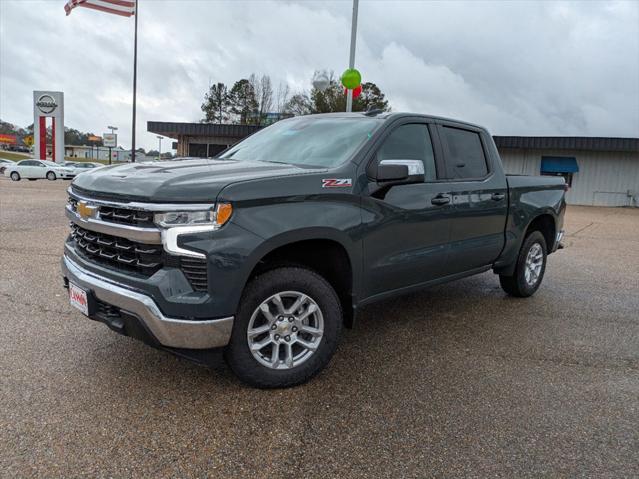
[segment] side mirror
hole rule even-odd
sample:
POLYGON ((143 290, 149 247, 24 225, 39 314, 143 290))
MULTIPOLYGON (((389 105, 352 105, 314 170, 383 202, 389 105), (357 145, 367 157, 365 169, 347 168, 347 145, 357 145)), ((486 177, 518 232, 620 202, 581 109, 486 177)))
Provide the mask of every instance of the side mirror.
POLYGON ((424 167, 423 162, 419 160, 403 159, 397 159, 395 160, 389 159, 380 161, 378 166, 375 179, 379 183, 392 185, 399 184, 404 184, 419 183, 424 181, 424 167))

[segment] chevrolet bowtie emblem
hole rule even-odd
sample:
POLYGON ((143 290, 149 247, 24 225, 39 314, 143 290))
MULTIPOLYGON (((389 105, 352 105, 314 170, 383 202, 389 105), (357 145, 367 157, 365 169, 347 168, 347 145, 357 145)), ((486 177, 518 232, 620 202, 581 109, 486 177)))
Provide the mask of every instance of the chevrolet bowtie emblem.
POLYGON ((89 204, 85 201, 81 201, 77 203, 77 207, 76 209, 81 218, 86 220, 87 219, 94 217, 97 210, 97 207, 89 204))

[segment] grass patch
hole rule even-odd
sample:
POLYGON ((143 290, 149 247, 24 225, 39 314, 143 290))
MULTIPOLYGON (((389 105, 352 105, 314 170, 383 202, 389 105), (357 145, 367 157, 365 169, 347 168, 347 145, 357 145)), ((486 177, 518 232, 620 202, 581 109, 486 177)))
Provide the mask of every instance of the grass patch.
POLYGON ((12 152, 8 151, 0 150, 0 158, 5 159, 16 161, 18 161, 30 158, 30 155, 25 153, 12 152))

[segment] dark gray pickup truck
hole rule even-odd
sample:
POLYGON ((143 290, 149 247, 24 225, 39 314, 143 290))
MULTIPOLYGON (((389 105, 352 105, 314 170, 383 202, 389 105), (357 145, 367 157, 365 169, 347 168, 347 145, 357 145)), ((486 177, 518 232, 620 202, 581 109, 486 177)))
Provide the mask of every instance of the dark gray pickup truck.
POLYGON ((256 387, 286 387, 307 381, 326 366, 335 352, 342 327, 351 327, 361 305, 493 269, 508 295, 528 297, 538 289, 544 274, 547 256, 560 247, 565 203, 565 180, 553 177, 505 176, 493 139, 484 128, 458 121, 424 115, 371 112, 363 114, 333 114, 299 117, 281 121, 250 136, 215 158, 108 166, 77 176, 70 187, 66 213, 71 222, 71 233, 65 244, 62 269, 71 304, 111 329, 182 356, 205 363, 216 348, 223 348, 227 363, 242 380, 256 387))

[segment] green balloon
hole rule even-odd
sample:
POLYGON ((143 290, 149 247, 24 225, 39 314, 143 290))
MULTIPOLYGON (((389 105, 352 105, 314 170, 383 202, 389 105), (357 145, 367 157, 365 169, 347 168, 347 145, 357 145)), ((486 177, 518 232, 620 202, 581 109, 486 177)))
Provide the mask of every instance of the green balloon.
POLYGON ((357 88, 361 83, 361 75, 358 70, 353 68, 348 68, 350 69, 345 70, 341 77, 341 82, 344 87, 351 90, 357 88))

